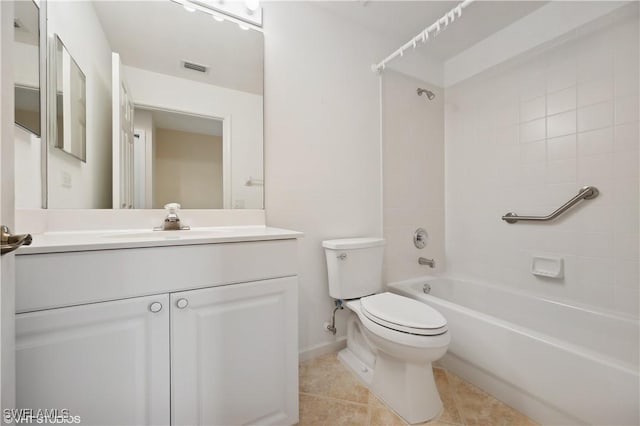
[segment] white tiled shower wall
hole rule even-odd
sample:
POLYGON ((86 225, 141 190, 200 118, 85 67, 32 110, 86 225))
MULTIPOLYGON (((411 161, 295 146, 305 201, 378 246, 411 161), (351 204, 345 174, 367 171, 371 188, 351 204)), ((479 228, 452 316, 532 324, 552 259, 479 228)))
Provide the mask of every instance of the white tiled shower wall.
POLYGON ((382 76, 381 100, 382 104, 383 232, 386 242, 384 268, 385 282, 398 281, 442 270, 444 265, 444 98, 442 89, 398 72, 387 70, 382 76), (428 232, 429 237, 426 248, 419 250, 413 244, 413 233, 420 226, 428 232), (417 263, 420 256, 434 259, 436 263, 435 270, 417 263), (429 101, 425 95, 417 96, 418 87, 430 90, 436 94, 435 98, 429 101))
POLYGON ((445 105, 446 187, 446 249, 448 273, 523 290, 552 298, 638 316, 639 286, 638 260, 639 232, 639 125, 638 120, 639 52, 638 7, 633 4, 614 16, 606 17, 547 46, 503 64, 447 89, 445 105), (545 215, 575 195, 585 185, 597 186, 600 196, 579 206, 555 222, 506 224, 499 218, 510 210, 522 215, 545 215), (564 279, 539 278, 529 273, 532 255, 553 255, 565 259, 564 279))

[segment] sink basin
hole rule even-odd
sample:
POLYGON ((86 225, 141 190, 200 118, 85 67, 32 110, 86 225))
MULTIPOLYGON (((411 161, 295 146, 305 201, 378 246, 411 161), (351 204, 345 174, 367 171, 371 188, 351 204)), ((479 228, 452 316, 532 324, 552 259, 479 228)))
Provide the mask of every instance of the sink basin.
POLYGON ((232 230, 178 230, 176 231, 144 231, 129 233, 112 233, 103 235, 102 238, 117 239, 150 239, 157 240, 168 239, 166 240, 200 237, 213 237, 230 234, 232 230))

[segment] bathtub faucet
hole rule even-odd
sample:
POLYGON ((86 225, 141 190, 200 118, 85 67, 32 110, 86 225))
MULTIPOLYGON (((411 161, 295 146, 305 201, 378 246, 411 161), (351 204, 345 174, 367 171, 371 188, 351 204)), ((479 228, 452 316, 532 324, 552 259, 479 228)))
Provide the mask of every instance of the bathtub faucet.
POLYGON ((421 257, 419 257, 418 262, 421 265, 426 265, 430 267, 430 268, 434 268, 435 266, 435 260, 433 259, 429 259, 421 257))

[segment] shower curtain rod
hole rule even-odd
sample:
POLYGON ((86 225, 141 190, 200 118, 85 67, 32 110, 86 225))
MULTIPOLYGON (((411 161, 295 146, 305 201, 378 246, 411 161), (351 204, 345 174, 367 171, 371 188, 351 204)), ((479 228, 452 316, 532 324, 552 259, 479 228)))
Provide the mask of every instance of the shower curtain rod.
POLYGON ((385 69, 387 63, 399 56, 403 56, 405 50, 411 47, 416 48, 418 42, 426 43, 429 38, 429 32, 435 31, 435 36, 443 30, 456 19, 461 17, 462 10, 476 0, 464 0, 445 14, 431 25, 410 40, 380 62, 380 63, 372 65, 372 71, 380 73, 385 69))

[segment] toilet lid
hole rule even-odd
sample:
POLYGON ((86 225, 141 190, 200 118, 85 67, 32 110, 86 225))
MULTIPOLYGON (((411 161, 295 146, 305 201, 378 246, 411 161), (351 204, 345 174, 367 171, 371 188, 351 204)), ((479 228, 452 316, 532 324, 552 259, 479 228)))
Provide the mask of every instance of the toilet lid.
POLYGON ((387 292, 360 298, 363 313, 366 317, 380 325, 399 331, 413 334, 428 335, 434 335, 441 334, 447 331, 446 325, 447 325, 446 319, 436 310, 424 303, 395 294, 387 292))

